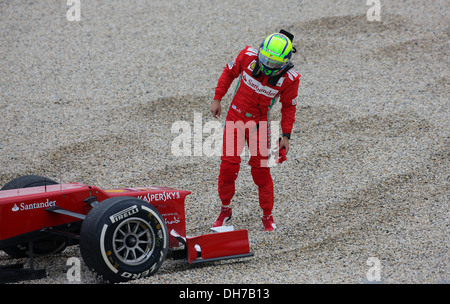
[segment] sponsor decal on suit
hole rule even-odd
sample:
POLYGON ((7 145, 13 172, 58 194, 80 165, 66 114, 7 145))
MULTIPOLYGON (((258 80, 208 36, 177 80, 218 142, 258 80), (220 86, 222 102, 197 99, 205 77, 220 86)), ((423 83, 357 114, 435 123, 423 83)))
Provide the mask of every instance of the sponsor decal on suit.
POLYGON ((268 86, 264 86, 258 81, 249 75, 244 71, 242 75, 242 79, 245 84, 251 88, 258 94, 260 94, 266 96, 270 98, 274 98, 278 93, 280 91, 271 88, 268 86))

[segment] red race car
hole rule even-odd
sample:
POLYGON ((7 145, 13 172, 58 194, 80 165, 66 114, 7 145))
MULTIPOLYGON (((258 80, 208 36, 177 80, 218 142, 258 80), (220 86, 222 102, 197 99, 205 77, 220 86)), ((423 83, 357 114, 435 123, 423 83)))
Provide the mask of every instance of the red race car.
POLYGON ((165 187, 145 187, 104 190, 97 187, 78 183, 61 183, 38 175, 30 175, 17 178, 4 185, 0 192, 0 248, 13 258, 30 257, 30 270, 18 269, 14 266, 0 266, 0 281, 6 282, 37 278, 45 275, 45 270, 33 270, 33 256, 61 253, 67 246, 79 244, 81 254, 86 265, 109 282, 120 282, 145 277, 153 274, 157 271, 168 255, 174 258, 185 258, 190 264, 224 259, 248 257, 254 255, 249 251, 248 230, 225 231, 192 237, 186 237, 186 227, 184 203, 186 197, 191 192, 165 187))

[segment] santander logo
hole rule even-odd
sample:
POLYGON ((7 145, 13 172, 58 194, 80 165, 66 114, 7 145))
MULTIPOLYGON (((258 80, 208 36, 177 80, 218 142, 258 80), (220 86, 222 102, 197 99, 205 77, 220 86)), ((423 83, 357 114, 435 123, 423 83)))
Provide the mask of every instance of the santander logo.
POLYGON ((19 204, 20 205, 14 204, 14 205, 11 209, 13 212, 29 210, 45 208, 48 208, 56 205, 56 201, 53 201, 49 199, 46 200, 46 201, 38 203, 33 203, 27 204, 23 202, 19 204))
POLYGON ((278 93, 280 91, 271 88, 267 86, 264 86, 259 82, 250 76, 244 71, 242 77, 244 83, 255 91, 256 93, 261 94, 270 98, 274 98, 278 93))

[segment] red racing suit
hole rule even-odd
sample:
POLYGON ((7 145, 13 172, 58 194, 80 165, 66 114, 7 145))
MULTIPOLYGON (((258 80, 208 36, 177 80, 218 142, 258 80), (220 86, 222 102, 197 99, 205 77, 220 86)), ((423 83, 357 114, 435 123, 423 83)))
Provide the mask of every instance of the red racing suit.
POLYGON ((228 90, 234 79, 240 77, 234 96, 227 114, 223 138, 223 146, 218 185, 219 196, 223 205, 228 206, 235 192, 235 181, 238 175, 241 160, 240 156, 246 141, 249 146, 251 156, 249 162, 253 180, 258 187, 259 197, 259 203, 265 215, 271 215, 274 203, 273 182, 267 162, 269 154, 269 136, 268 132, 269 114, 270 109, 277 99, 281 102, 281 124, 282 134, 291 133, 295 121, 296 105, 296 100, 298 93, 300 75, 295 70, 290 69, 279 78, 275 85, 269 84, 270 78, 262 74, 254 75, 254 69, 258 69, 257 60, 258 50, 246 46, 235 59, 226 65, 219 79, 215 92, 214 100, 221 100, 228 90))

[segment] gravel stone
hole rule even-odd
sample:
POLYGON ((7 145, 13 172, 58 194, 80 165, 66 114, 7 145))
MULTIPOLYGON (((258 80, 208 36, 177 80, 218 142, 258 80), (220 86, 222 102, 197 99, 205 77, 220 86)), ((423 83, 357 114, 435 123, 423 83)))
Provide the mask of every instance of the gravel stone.
MULTIPOLYGON (((203 125, 214 120, 208 111, 219 76, 225 65, 246 45, 257 47, 266 36, 283 28, 295 34, 293 62, 301 76, 298 109, 287 164, 272 169, 276 196, 274 217, 279 229, 273 233, 263 233, 257 192, 245 157, 237 181, 232 224, 237 229, 248 229, 253 258, 191 266, 185 262, 168 260, 153 277, 128 282, 133 284, 174 283, 367 283, 368 258, 377 258, 381 265, 381 281, 385 283, 432 283, 449 282, 449 69, 449 1, 382 1, 380 22, 367 20, 365 1, 281 0, 275 7, 272 1, 179 1, 81 1, 81 21, 68 22, 66 1, 0 1, 0 166, 0 186, 20 175, 39 174, 64 182, 77 181, 105 188, 160 185, 193 191, 186 201, 188 235, 210 233, 209 227, 218 214, 217 179, 220 161, 218 156, 176 156, 171 153, 172 142, 179 135, 171 131, 175 121, 187 121, 193 127, 195 113, 201 113, 203 125)), ((46 278, 22 283, 68 284, 66 260, 71 257, 81 257, 78 246, 73 246, 58 255, 35 259, 35 268, 45 268, 49 274, 46 278)), ((82 263, 81 284, 101 283, 82 263)), ((231 87, 223 102, 223 115, 218 121, 222 124, 234 91, 231 87)), ((0 265, 19 262, 0 252, 0 265)), ((272 111, 272 120, 280 121, 278 104, 272 111)))

